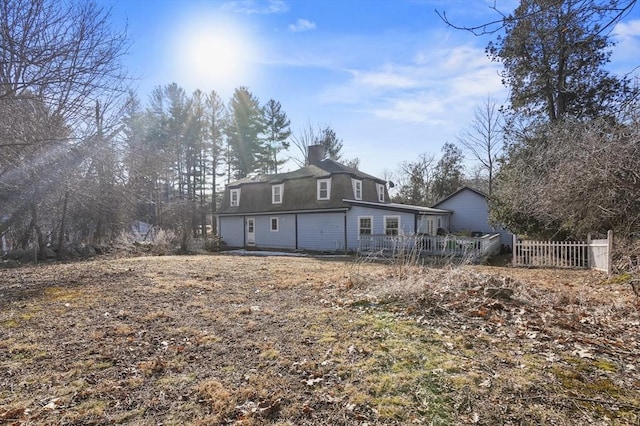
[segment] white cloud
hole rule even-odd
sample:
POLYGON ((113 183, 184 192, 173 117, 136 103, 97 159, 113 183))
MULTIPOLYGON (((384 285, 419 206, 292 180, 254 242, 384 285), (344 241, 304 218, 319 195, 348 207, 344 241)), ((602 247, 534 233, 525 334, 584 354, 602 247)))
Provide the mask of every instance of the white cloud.
POLYGON ((613 49, 612 62, 610 67, 615 73, 626 74, 630 72, 637 72, 638 58, 637 52, 640 51, 640 20, 631 20, 626 22, 621 22, 617 24, 613 32, 613 37, 616 44, 613 49))
POLYGON ((631 38, 640 36, 640 20, 633 20, 626 22, 621 22, 617 24, 614 30, 614 35, 618 37, 623 40, 631 38))
POLYGON ((489 61, 484 54, 484 49, 465 46, 456 48, 436 49, 414 55, 414 62, 402 65, 394 64, 385 64, 372 69, 349 70, 351 78, 341 84, 327 88, 321 96, 322 102, 351 104, 368 111, 375 116, 401 122, 419 122, 435 124, 450 121, 454 114, 471 109, 490 93, 495 94, 505 90, 498 75, 499 65, 489 61))
POLYGON ((229 10, 235 12, 247 14, 274 14, 287 12, 289 9, 287 4, 282 0, 269 0, 265 1, 257 0, 234 0, 224 3, 223 8, 225 10, 229 10))
POLYGON ((399 70, 392 66, 385 66, 382 70, 378 71, 366 72, 354 70, 351 71, 353 78, 353 85, 375 88, 392 89, 390 88, 403 89, 420 86, 419 81, 416 81, 410 74, 406 75, 399 70))
POLYGON ((288 28, 289 28, 290 31, 295 33, 300 32, 308 31, 316 29, 316 23, 309 20, 301 18, 297 20, 295 24, 290 24, 288 28))

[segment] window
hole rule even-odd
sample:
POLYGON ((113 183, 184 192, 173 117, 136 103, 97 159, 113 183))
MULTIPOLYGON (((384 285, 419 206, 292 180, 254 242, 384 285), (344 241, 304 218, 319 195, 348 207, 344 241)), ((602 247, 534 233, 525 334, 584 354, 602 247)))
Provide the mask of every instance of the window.
POLYGON ((272 204, 281 204, 282 202, 283 190, 284 184, 275 184, 277 185, 272 185, 272 204))
POLYGON ((276 232, 279 231, 279 221, 278 217, 273 217, 271 218, 270 219, 270 224, 271 230, 272 232, 276 232))
POLYGON ((360 180, 352 179, 353 191, 355 200, 362 200, 362 181, 360 180))
POLYGON ((359 236, 371 235, 372 233, 372 217, 359 217, 358 224, 358 232, 359 236))
POLYGON ((319 179, 317 182, 317 199, 320 200, 329 200, 330 198, 331 184, 331 179, 319 179))
POLYGON ((398 235, 400 222, 400 218, 396 216, 388 216, 390 217, 385 216, 384 218, 385 228, 385 234, 388 235, 398 235))
POLYGON ((381 202, 385 202, 385 186, 381 184, 376 184, 377 191, 378 197, 378 201, 381 202))
POLYGON ((235 206, 239 206, 240 193, 240 189, 239 188, 237 189, 231 189, 230 192, 230 206, 234 207, 235 206))

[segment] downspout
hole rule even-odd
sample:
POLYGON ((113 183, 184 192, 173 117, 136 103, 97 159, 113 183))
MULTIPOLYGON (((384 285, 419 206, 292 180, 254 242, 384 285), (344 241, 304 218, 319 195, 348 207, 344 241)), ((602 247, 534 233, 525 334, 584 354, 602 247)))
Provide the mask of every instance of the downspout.
POLYGON ((344 254, 346 255, 348 252, 348 247, 347 242, 348 244, 347 237, 347 213, 345 210, 344 217, 344 254))
POLYGON ((247 247, 247 240, 246 242, 247 234, 247 220, 246 216, 243 216, 243 248, 246 249, 247 247))
POLYGON ((298 213, 295 213, 295 221, 294 225, 295 231, 295 250, 297 250, 299 249, 298 244, 298 213))

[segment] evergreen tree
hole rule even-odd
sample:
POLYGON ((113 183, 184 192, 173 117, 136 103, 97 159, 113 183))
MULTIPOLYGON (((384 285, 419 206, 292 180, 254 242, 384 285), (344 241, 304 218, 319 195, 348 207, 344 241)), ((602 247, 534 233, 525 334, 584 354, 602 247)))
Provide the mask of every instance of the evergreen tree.
POLYGON ((435 168, 433 179, 432 193, 435 200, 442 198, 452 193, 461 187, 464 183, 464 175, 463 156, 462 152, 457 146, 448 142, 443 145, 442 151, 443 153, 435 168))
POLYGON ((211 185, 211 198, 212 230, 216 233, 214 216, 217 210, 217 185, 218 169, 222 162, 223 156, 223 134, 225 126, 224 118, 225 114, 225 107, 220 97, 216 91, 211 91, 206 98, 206 138, 209 146, 211 166, 210 165, 211 185))
POLYGON ((325 127, 321 129, 318 136, 317 135, 316 143, 324 146, 326 155, 330 159, 336 161, 340 161, 342 156, 341 151, 343 147, 343 143, 342 139, 338 138, 335 131, 329 126, 325 126, 325 127))
POLYGON ((239 179, 261 169, 260 160, 266 150, 263 138, 265 130, 265 123, 263 111, 259 104, 258 99, 253 96, 245 86, 236 89, 229 105, 229 117, 225 130, 229 151, 229 156, 227 160, 233 170, 235 179, 239 179))
POLYGON ((602 23, 606 15, 618 10, 618 4, 626 2, 616 0, 521 0, 519 7, 510 15, 504 18, 504 37, 498 37, 497 41, 489 43, 487 50, 490 56, 504 65, 503 81, 510 91, 510 111, 528 120, 553 121, 569 117, 579 119, 614 116, 621 102, 631 91, 628 79, 614 77, 603 68, 610 60, 612 42, 607 38, 602 23))
POLYGON ((281 110, 281 104, 271 98, 267 103, 264 109, 265 117, 267 146, 268 152, 268 157, 265 162, 266 172, 278 173, 278 166, 282 165, 287 160, 278 160, 277 156, 279 151, 288 149, 290 145, 288 139, 291 135, 290 122, 285 112, 281 110))
POLYGON ((419 159, 413 162, 405 162, 401 165, 398 174, 397 193, 393 198, 393 202, 424 206, 431 206, 435 200, 432 195, 432 187, 433 181, 435 160, 433 155, 421 154, 419 159))

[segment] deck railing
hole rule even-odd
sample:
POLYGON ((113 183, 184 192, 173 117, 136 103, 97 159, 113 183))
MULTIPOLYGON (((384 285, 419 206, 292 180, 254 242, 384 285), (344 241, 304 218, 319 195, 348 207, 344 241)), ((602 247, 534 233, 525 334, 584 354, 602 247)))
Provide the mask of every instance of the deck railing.
POLYGON ((401 235, 377 235, 359 236, 359 252, 364 253, 379 252, 383 254, 393 256, 403 253, 413 252, 421 255, 467 257, 477 260, 499 253, 500 249, 500 234, 487 235, 480 237, 465 237, 452 235, 440 236, 432 236, 417 234, 403 234, 401 235))

